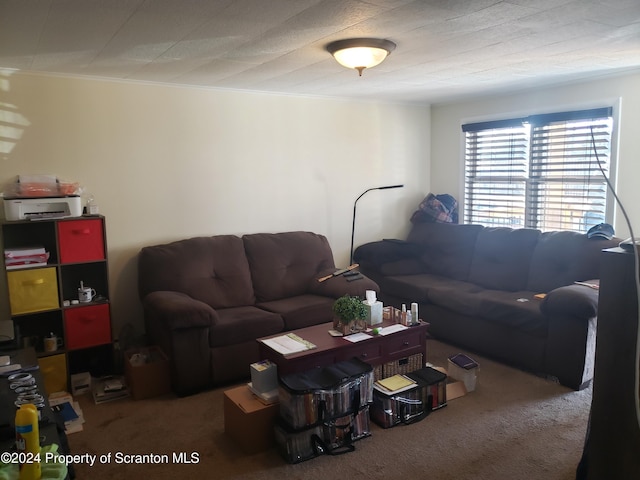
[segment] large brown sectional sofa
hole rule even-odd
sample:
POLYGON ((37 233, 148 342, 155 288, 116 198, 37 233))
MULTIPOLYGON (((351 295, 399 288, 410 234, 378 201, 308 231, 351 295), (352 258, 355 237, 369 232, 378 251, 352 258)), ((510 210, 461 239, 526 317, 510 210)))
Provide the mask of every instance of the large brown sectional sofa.
POLYGON ((139 254, 139 295, 143 305, 146 330, 150 342, 161 347, 170 359, 172 387, 177 394, 184 395, 248 377, 250 364, 259 360, 257 338, 312 325, 331 321, 333 300, 346 294, 364 297, 367 289, 379 292, 378 286, 367 277, 349 282, 342 275, 322 282, 317 279, 336 271, 331 249, 325 236, 309 232, 247 234, 243 236, 223 235, 185 239, 168 244, 144 247, 139 254))
POLYGON ((617 246, 620 239, 588 238, 586 234, 565 231, 543 232, 531 229, 491 228, 478 225, 462 225, 443 223, 418 223, 413 226, 406 240, 383 240, 362 245, 354 251, 354 261, 360 263, 360 270, 379 285, 381 301, 397 306, 418 301, 421 318, 430 323, 430 333, 434 337, 531 372, 555 378, 562 384, 577 390, 586 387, 592 378, 595 344, 598 290, 574 282, 598 283, 601 249, 617 246))

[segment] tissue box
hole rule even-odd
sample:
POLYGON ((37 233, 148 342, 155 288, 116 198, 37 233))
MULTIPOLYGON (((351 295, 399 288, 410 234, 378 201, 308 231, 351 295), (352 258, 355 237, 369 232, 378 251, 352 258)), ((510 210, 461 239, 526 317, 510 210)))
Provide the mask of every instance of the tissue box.
POLYGON ((374 325, 382 323, 383 317, 383 305, 381 301, 376 301, 371 304, 363 302, 365 306, 367 311, 366 318, 366 323, 369 325, 374 325))
POLYGON ((467 393, 475 390, 477 379, 477 375, 479 368, 479 364, 466 355, 459 353, 448 358, 448 375, 457 380, 464 382, 467 393))

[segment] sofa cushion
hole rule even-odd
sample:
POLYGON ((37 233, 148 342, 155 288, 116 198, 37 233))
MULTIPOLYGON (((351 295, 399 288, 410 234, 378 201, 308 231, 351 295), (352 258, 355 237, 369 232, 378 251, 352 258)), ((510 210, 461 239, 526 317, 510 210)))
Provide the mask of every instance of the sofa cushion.
POLYGON ((184 293, 217 309, 245 305, 252 305, 255 301, 251 277, 242 239, 232 235, 220 235, 211 237, 198 237, 155 246, 144 247, 139 254, 139 293, 141 298, 154 291, 174 291, 184 293))
POLYGON ((423 273, 426 273, 426 269, 423 263, 418 261, 415 259, 406 259, 385 263, 380 267, 379 272, 384 275, 394 276, 399 275, 415 275, 423 273))
POLYGON ((478 312, 478 316, 487 320, 507 326, 541 337, 546 337, 548 331, 547 327, 548 323, 548 319, 540 310, 541 299, 534 297, 534 292, 522 291, 513 292, 493 290, 485 290, 480 307, 478 312))
POLYGON ((283 318, 285 330, 292 330, 302 328, 320 323, 319 320, 324 318, 326 322, 331 322, 333 317, 332 308, 335 299, 322 296, 306 294, 304 295, 296 296, 283 299, 260 303, 257 306, 266 310, 277 313, 283 318))
POLYGON ((318 276, 319 272, 335 266, 331 249, 325 236, 309 232, 286 232, 271 234, 265 233, 244 235, 242 239, 247 257, 256 298, 260 302, 276 300, 299 295, 306 293, 310 281, 318 276))
POLYGON ((284 328, 284 322, 280 315, 252 306, 244 306, 217 310, 218 320, 214 326, 210 328, 209 335, 209 342, 211 347, 220 347, 238 344, 266 336, 281 332, 284 328))
POLYGON ((484 228, 480 225, 462 225, 443 223, 422 223, 414 225, 407 238, 408 242, 420 245, 421 251, 418 256, 426 272, 435 274, 458 280, 467 280, 476 241, 479 234, 484 228))
POLYGON ((534 297, 532 292, 523 291, 513 292, 486 289, 470 283, 454 281, 449 281, 433 287, 429 291, 429 301, 432 303, 462 315, 478 318, 542 337, 547 334, 547 322, 540 310, 541 300, 534 297))
POLYGON ((444 283, 453 283, 457 282, 441 276, 432 274, 419 274, 417 275, 401 275, 386 277, 380 280, 381 289, 386 294, 401 298, 411 299, 411 302, 425 302, 429 301, 429 296, 432 289, 437 288, 444 283))
POLYGON ((477 316, 485 289, 471 283, 448 279, 442 279, 436 284, 432 285, 428 292, 428 301, 436 305, 443 307, 460 314, 470 316, 477 316))
POLYGON ((533 253, 527 286, 527 290, 542 292, 548 292, 561 286, 571 284, 575 281, 583 281, 594 278, 599 278, 599 257, 602 250, 616 246, 620 239, 608 240, 596 237, 590 239, 584 234, 566 231, 542 232, 533 253))
POLYGON ((532 254, 541 232, 534 229, 514 229, 503 227, 485 228, 479 232, 469 274, 469 282, 482 286, 489 289, 512 291, 524 290, 527 284, 532 254))

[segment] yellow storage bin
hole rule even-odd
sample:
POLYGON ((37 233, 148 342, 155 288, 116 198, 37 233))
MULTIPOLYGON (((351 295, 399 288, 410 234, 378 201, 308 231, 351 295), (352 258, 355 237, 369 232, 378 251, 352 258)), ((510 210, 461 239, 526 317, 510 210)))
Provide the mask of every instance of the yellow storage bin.
POLYGON ((59 308, 57 277, 55 267, 45 268, 12 271, 7 273, 11 313, 14 315, 42 311, 59 308))
POLYGON ((44 387, 48 396, 56 392, 67 391, 67 368, 65 354, 58 354, 39 358, 38 360, 40 371, 43 377, 44 387))

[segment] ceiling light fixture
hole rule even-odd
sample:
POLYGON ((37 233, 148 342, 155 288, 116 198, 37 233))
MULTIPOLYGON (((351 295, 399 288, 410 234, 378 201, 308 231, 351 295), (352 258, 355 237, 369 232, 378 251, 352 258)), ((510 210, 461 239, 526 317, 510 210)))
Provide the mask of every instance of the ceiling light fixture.
POLYGON ((348 68, 352 68, 358 70, 360 77, 364 68, 371 68, 381 63, 395 48, 396 44, 388 40, 372 38, 355 38, 336 41, 329 43, 326 47, 327 51, 332 54, 338 63, 348 68))

